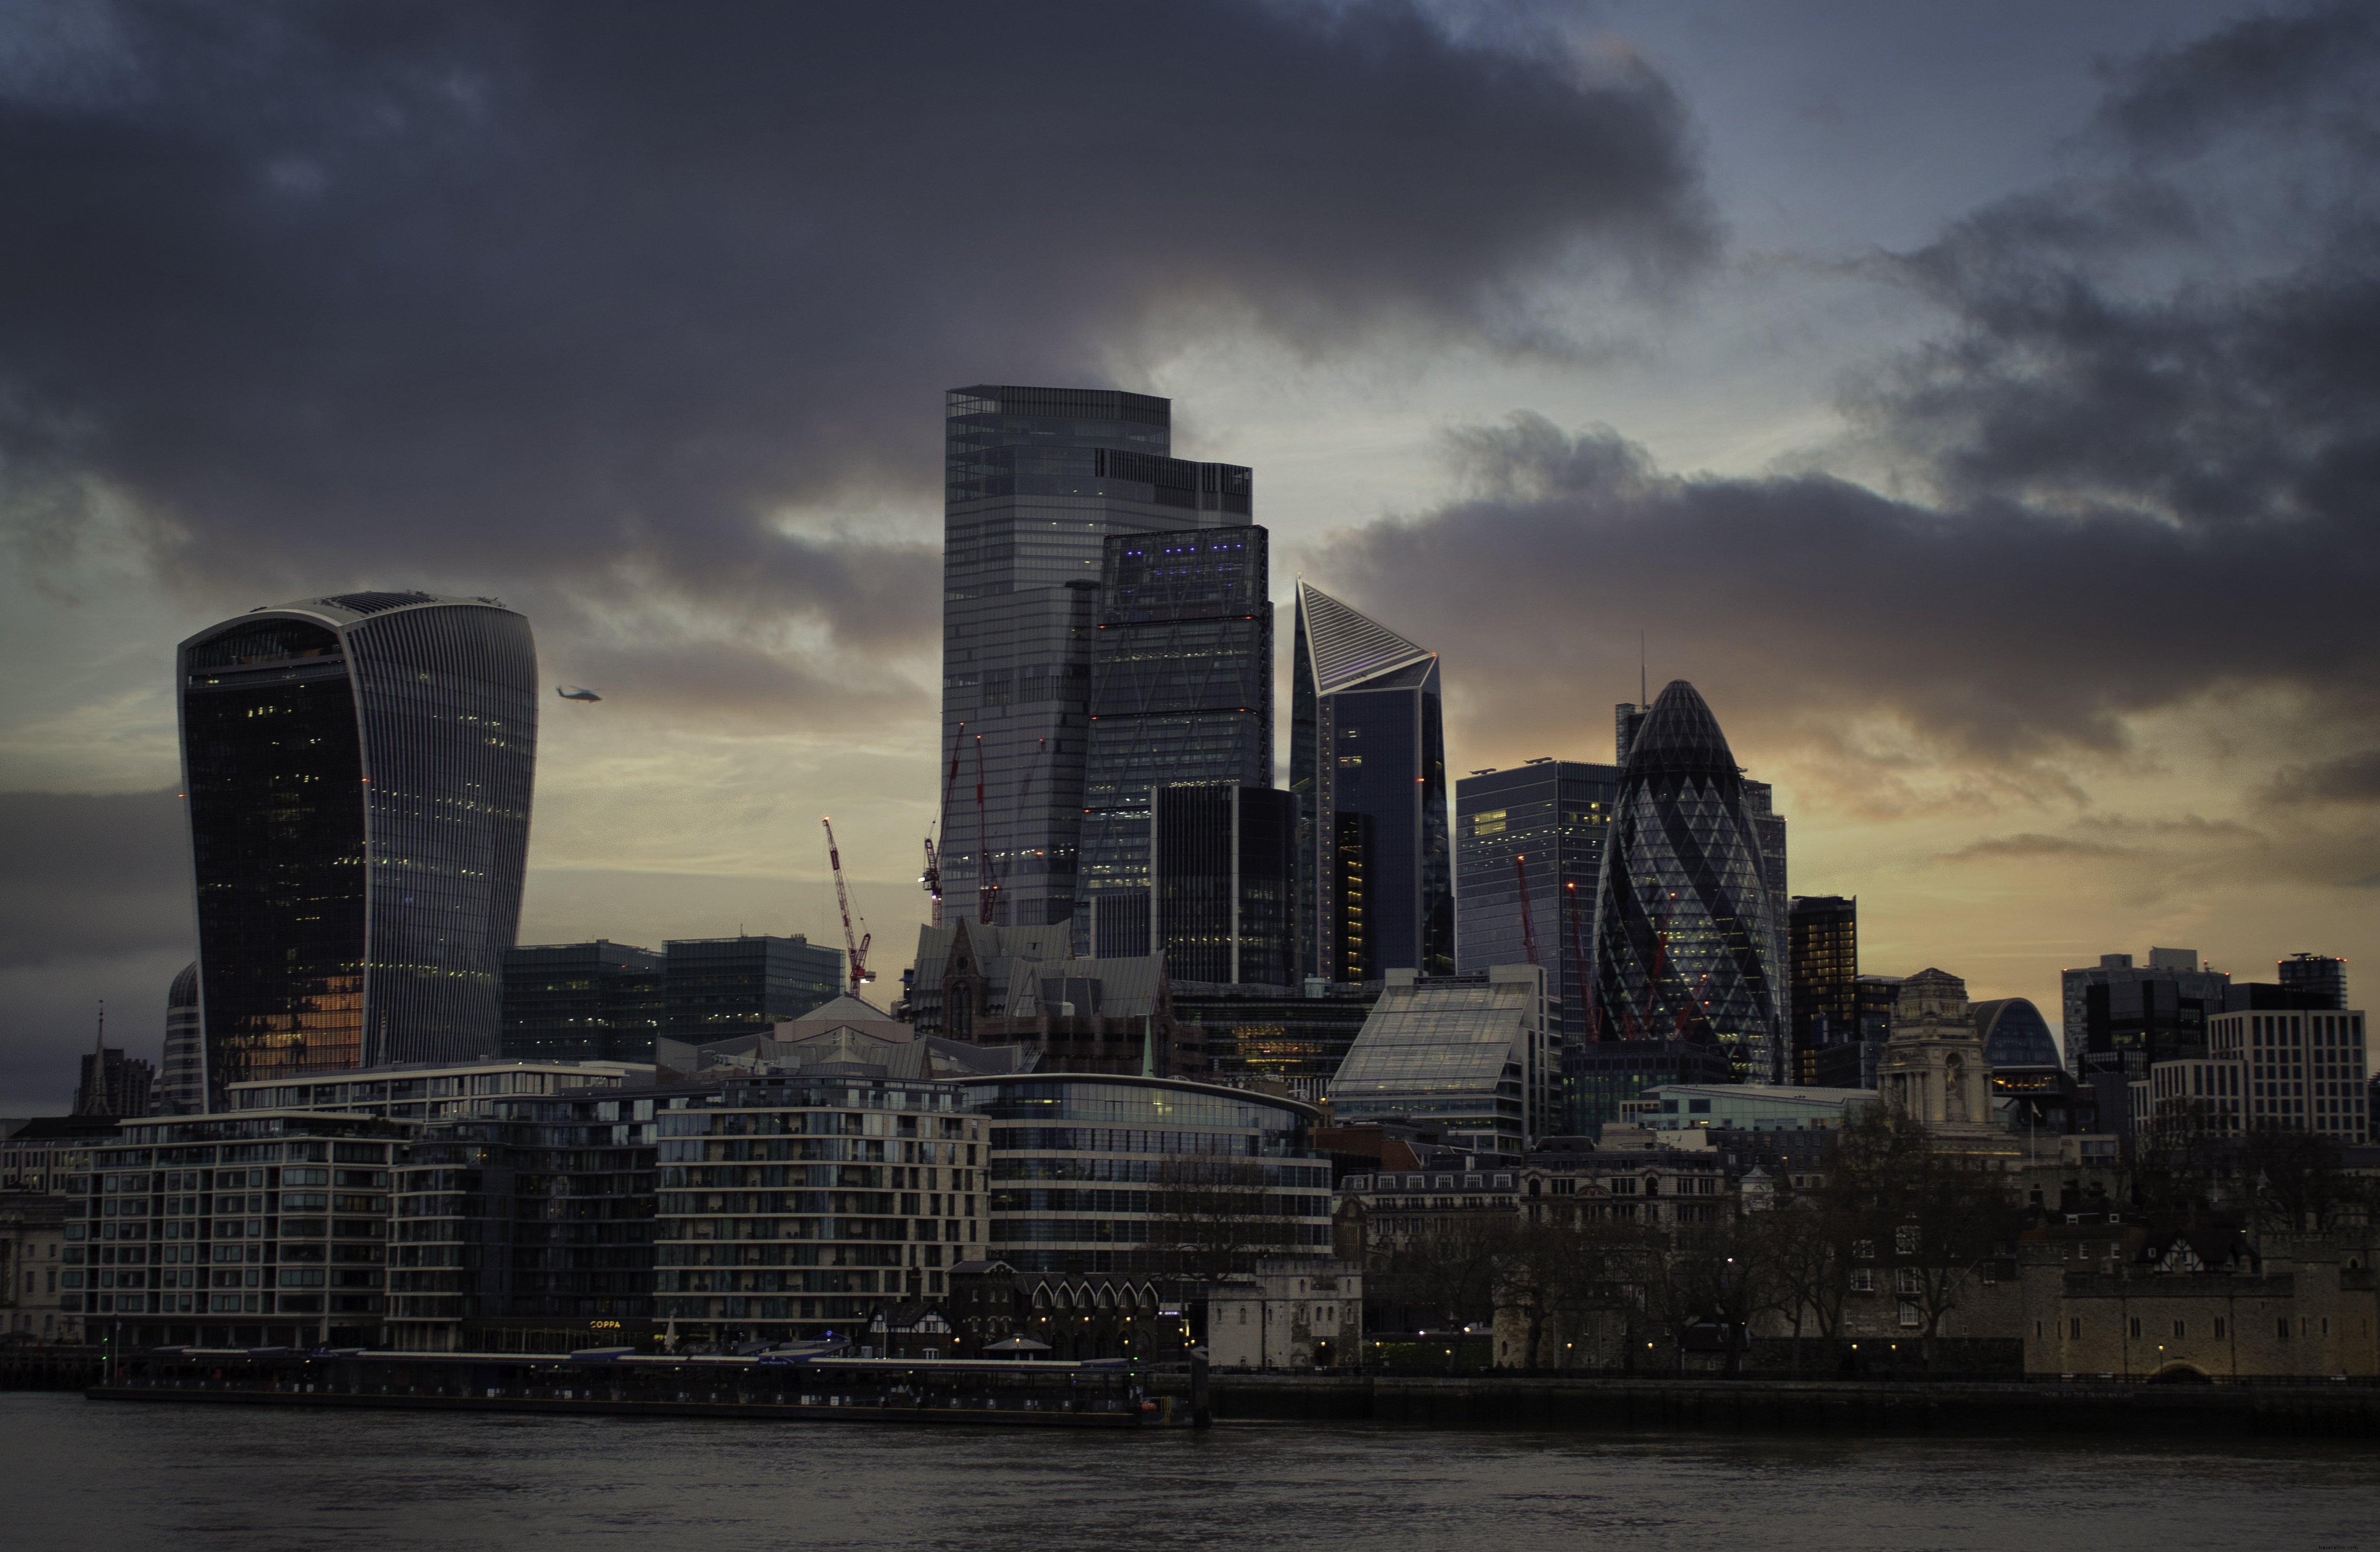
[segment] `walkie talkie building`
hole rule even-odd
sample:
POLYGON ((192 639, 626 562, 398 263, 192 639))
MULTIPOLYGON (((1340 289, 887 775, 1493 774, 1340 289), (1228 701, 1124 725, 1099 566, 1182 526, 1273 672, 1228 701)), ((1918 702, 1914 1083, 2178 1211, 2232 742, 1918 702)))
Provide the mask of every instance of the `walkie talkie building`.
POLYGON ((1597 1039, 1634 1041, 1680 1039, 1725 1050, 1740 1081, 1772 1083, 1781 1076, 1785 968, 1779 961, 1779 927, 1760 824, 1766 805, 1755 805, 1712 712, 1690 683, 1671 681, 1638 724, 1626 757, 1604 849, 1595 919, 1594 1021, 1597 1039))
POLYGON ((538 700, 536 653, 528 620, 492 600, 362 591, 258 610, 195 635, 180 646, 177 666, 185 783, 200 935, 199 986, 209 1094, 219 1100, 229 1083, 397 1061, 455 1061, 497 1052, 503 960, 517 930, 531 804, 538 700))

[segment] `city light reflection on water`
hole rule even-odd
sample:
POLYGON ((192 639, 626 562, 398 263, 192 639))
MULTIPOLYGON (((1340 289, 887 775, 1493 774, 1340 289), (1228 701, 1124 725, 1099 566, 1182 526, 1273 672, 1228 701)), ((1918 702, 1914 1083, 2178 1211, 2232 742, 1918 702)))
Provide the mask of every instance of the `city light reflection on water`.
POLYGON ((1366 1547, 1519 1552, 1538 1548, 2093 1548, 2358 1547, 2380 1542, 2380 1461, 2364 1446, 2294 1440, 2175 1444, 2085 1438, 1866 1439, 1417 1431, 1346 1425, 1249 1425, 1153 1437, 1005 1430, 221 1408, 89 1401, 72 1394, 0 1394, 0 1437, 10 1463, 6 1539, 23 1547, 273 1551, 284 1549, 492 1548, 572 1543, 716 1552, 791 1546, 872 1548, 1366 1547))

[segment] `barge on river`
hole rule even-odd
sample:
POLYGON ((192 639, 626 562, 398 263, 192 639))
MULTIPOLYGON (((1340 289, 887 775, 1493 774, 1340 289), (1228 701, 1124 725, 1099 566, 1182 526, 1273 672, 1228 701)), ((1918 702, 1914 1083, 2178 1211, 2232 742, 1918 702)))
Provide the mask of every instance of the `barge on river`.
POLYGON ((399 1352, 364 1350, 214 1349, 159 1348, 117 1358, 86 1395, 102 1400, 591 1414, 745 1417, 795 1421, 964 1424, 1047 1427, 1135 1428, 1190 1425, 1194 1409, 1148 1392, 1145 1368, 1132 1361, 906 1360, 758 1353, 750 1356, 644 1354, 607 1348, 564 1354, 399 1352))

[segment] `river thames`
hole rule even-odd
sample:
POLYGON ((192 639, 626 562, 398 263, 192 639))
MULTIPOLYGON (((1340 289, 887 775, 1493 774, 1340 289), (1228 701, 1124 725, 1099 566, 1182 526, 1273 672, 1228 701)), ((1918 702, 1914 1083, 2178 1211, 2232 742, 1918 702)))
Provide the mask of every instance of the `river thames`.
POLYGON ((600 1418, 567 1419, 95 1402, 69 1394, 0 1393, 7 1542, 22 1548, 269 1552, 615 1546, 710 1552, 780 1547, 1084 1549, 1288 1546, 1523 1552, 1540 1548, 1883 1549, 2001 1549, 2380 1548, 2380 1453, 2364 1445, 2293 1440, 2180 1445, 2084 1439, 1753 1438, 1735 1436, 1439 1432, 1351 1425, 1242 1425, 1157 1435, 600 1418))

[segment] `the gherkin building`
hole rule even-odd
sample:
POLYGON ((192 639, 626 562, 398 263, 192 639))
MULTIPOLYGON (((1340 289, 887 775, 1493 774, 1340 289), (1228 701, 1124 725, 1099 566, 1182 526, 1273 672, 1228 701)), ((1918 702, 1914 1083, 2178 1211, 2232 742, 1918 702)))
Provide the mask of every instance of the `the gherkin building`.
POLYGON ((1690 683, 1670 683, 1640 724, 1625 760, 1598 883, 1596 916, 1595 1034, 1603 1040, 1683 1040, 1724 1049, 1741 1082, 1775 1082, 1782 1025, 1779 923, 1774 919, 1782 891, 1772 887, 1755 816, 1767 806, 1755 803, 1710 709, 1690 683))

